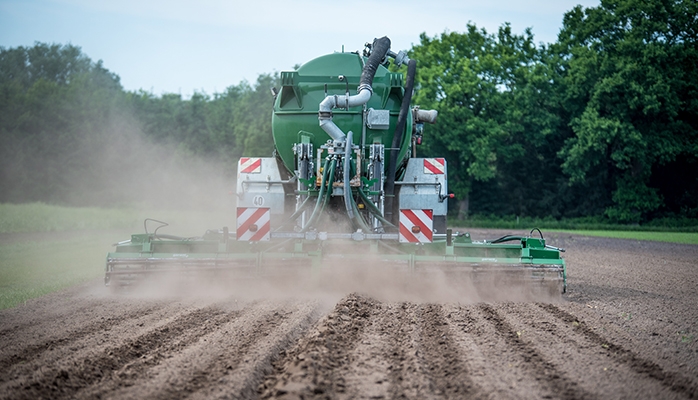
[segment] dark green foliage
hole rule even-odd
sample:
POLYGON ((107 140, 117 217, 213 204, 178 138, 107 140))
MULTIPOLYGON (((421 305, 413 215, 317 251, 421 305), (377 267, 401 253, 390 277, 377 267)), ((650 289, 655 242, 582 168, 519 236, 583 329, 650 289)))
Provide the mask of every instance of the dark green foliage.
POLYGON ((459 213, 463 218, 469 211, 501 214, 534 215, 561 215, 557 202, 559 170, 556 153, 561 144, 560 131, 561 120, 557 108, 558 103, 551 82, 551 70, 546 49, 535 45, 529 29, 522 35, 513 35, 508 25, 503 25, 495 35, 469 24, 466 33, 446 33, 434 39, 422 35, 420 44, 413 48, 412 55, 418 61, 418 87, 415 99, 421 106, 440 110, 438 125, 429 128, 424 151, 432 155, 445 155, 449 161, 450 188, 459 200, 459 213))
POLYGON ((698 3, 692 0, 665 1, 661 0, 604 0, 599 7, 584 9, 577 7, 565 15, 563 28, 553 49, 558 59, 559 78, 556 91, 564 95, 564 104, 572 132, 560 152, 563 170, 573 185, 584 186, 605 205, 605 214, 612 220, 622 222, 639 222, 663 212, 694 210, 698 207, 697 163, 698 147, 698 104, 696 100, 698 92, 698 3), (681 165, 683 191, 661 183, 670 176, 658 175, 677 169, 681 165), (588 181, 595 181, 595 186, 587 186, 588 181))
POLYGON ((465 33, 446 33, 436 38, 423 37, 411 53, 419 61, 417 101, 423 106, 440 110, 439 125, 431 128, 424 151, 430 156, 445 155, 449 159, 450 185, 458 197, 461 219, 469 213, 564 218, 600 215, 614 222, 637 223, 664 216, 698 216, 698 30, 698 2, 687 0, 664 1, 604 0, 599 7, 585 9, 577 7, 566 14, 558 42, 548 47, 534 47, 531 31, 516 36, 505 23, 495 35, 469 24, 465 33))

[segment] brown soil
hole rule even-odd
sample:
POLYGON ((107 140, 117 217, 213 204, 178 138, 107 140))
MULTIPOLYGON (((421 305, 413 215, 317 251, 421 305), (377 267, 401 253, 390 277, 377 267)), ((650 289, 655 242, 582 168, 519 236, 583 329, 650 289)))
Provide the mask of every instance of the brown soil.
MULTIPOLYGON (((427 301, 354 292, 315 295, 300 291, 291 296, 268 292, 238 291, 195 296, 110 294, 98 281, 40 298, 0 313, 0 398, 273 398, 296 399, 321 398, 410 398, 414 399, 459 398, 581 398, 698 398, 698 246, 560 235, 547 238, 549 244, 567 248, 569 292, 560 299, 540 301, 479 301, 471 296, 445 301, 427 301)), ((474 237, 495 237, 499 232, 475 231, 474 237)))

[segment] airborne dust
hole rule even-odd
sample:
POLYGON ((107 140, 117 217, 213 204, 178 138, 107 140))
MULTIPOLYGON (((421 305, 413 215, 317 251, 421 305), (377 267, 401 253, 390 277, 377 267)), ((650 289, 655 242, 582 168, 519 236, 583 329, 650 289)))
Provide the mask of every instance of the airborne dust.
MULTIPOLYGON (((416 274, 410 272, 406 266, 388 265, 378 260, 358 263, 352 260, 352 253, 339 254, 322 266, 321 271, 313 271, 311 267, 298 268, 282 265, 265 265, 263 279, 217 274, 171 274, 157 275, 135 287, 117 294, 123 296, 167 298, 206 298, 211 299, 235 297, 245 301, 259 299, 320 299, 331 305, 351 292, 361 293, 382 301, 475 303, 485 301, 560 301, 560 294, 547 288, 509 282, 505 277, 493 273, 473 279, 468 273, 457 274, 436 269, 416 274)), ((111 186, 123 188, 124 198, 136 201, 152 212, 147 217, 160 220, 161 211, 170 218, 164 220, 171 225, 163 228, 158 232, 189 237, 201 235, 207 229, 219 229, 226 226, 233 230, 235 226, 235 215, 234 175, 238 159, 231 159, 223 163, 194 156, 182 156, 175 146, 157 145, 145 139, 137 127, 131 126, 120 130, 115 137, 114 152, 100 160, 107 164, 120 165, 118 169, 101 165, 95 169, 104 171, 111 186), (205 212, 203 219, 193 220, 188 217, 191 213, 205 212), (182 217, 178 219, 173 210, 182 210, 182 217), (128 161, 123 158, 118 154, 125 154, 128 161)), ((335 231, 343 229, 347 232, 351 231, 351 223, 340 219, 320 218, 319 225, 335 231)))
MULTIPOLYGON (((96 135, 81 135, 85 139, 73 144, 69 159, 46 157, 45 162, 21 167, 36 169, 31 173, 39 173, 52 165, 69 162, 80 167, 77 174, 70 175, 62 183, 61 193, 62 203, 76 205, 137 208, 143 217, 164 221, 170 225, 159 229, 160 233, 189 237, 201 236, 207 229, 220 229, 225 226, 233 230, 235 226, 235 188, 236 156, 205 157, 188 151, 186 146, 157 142, 143 133, 143 126, 124 110, 113 110, 108 124, 98 127, 96 135)), ((293 269, 281 265, 263 266, 273 272, 261 279, 234 278, 223 276, 193 276, 159 275, 135 288, 118 293, 119 296, 179 298, 186 297, 238 297, 243 300, 269 298, 312 298, 325 299, 331 304, 351 292, 362 293, 383 301, 444 302, 473 303, 483 301, 559 301, 559 294, 549 296, 548 292, 518 284, 510 285, 494 276, 475 282, 466 274, 455 275, 434 269, 427 273, 413 274, 400 265, 386 265, 380 261, 356 263, 350 253, 339 255, 322 267, 320 273, 309 268, 293 269)), ((342 228, 342 221, 331 221, 335 230, 342 228)), ((144 229, 141 224, 131 233, 139 233, 144 229)), ((106 254, 111 243, 105 243, 106 254)), ((149 226, 151 233, 157 224, 149 226)), ((57 152, 62 158, 67 153, 57 152)))

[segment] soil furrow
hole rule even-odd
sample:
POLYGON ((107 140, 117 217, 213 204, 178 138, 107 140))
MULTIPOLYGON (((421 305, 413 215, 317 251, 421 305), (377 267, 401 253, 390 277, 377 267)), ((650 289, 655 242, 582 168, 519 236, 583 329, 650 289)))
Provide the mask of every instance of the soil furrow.
POLYGON ((378 302, 356 294, 351 294, 339 302, 331 313, 324 318, 274 365, 274 371, 266 377, 264 384, 260 389, 263 398, 301 398, 305 399, 320 398, 347 398, 347 386, 345 377, 338 373, 340 367, 350 362, 349 357, 366 326, 373 308, 378 302))
MULTIPOLYGON (((153 312, 164 307, 164 305, 135 310, 112 317, 104 318, 77 329, 70 330, 63 334, 35 344, 22 343, 22 345, 3 351, 12 350, 11 354, 0 358, 0 371, 10 372, 10 368, 15 365, 29 362, 54 348, 67 346, 97 332, 106 330, 125 321, 133 320, 153 312)), ((4 373, 0 372, 0 382, 5 382, 7 378, 4 373)))
MULTIPOLYGON (((123 358, 128 361, 122 364, 110 375, 79 392, 76 397, 81 398, 109 397, 111 393, 122 387, 129 387, 133 386, 149 375, 151 369, 168 362, 172 354, 183 351, 196 343, 210 331, 237 319, 246 310, 229 310, 219 305, 213 305, 177 318, 174 323, 162 327, 148 335, 139 337, 132 345, 136 352, 135 357, 130 357, 130 352, 123 358)), ((123 345, 119 350, 133 351, 133 349, 123 345)), ((114 356, 115 352, 110 349, 107 354, 114 356)))
POLYGON ((56 364, 45 366, 40 372, 25 382, 17 382, 21 385, 11 397, 20 398, 38 398, 42 397, 61 398, 74 398, 79 391, 93 384, 114 379, 115 374, 120 378, 129 372, 121 369, 141 358, 148 359, 152 362, 157 362, 160 358, 160 353, 164 348, 174 346, 184 346, 205 332, 201 329, 197 329, 197 333, 192 334, 192 329, 200 326, 202 322, 211 319, 228 318, 226 311, 209 307, 179 316, 173 321, 163 326, 158 327, 141 336, 126 340, 123 344, 98 351, 89 351, 85 353, 78 353, 56 364))
POLYGON ((387 331, 395 328, 394 321, 391 317, 390 305, 376 303, 370 310, 370 314, 365 328, 358 339, 355 346, 349 353, 347 357, 347 362, 338 368, 337 374, 345 378, 345 396, 351 398, 373 399, 386 397, 389 367, 386 356, 389 351, 385 347, 389 347, 387 331))
POLYGON ((281 351, 292 346, 299 337, 307 332, 308 328, 317 321, 321 314, 319 304, 314 302, 299 304, 286 311, 278 311, 284 315, 274 330, 269 330, 270 326, 262 326, 260 334, 264 340, 259 340, 253 344, 244 357, 237 361, 237 367, 231 370, 232 363, 226 363, 225 370, 220 362, 206 369, 209 374, 213 371, 220 371, 218 380, 213 376, 209 381, 216 381, 216 383, 203 388, 189 397, 202 399, 223 398, 249 399, 258 396, 259 387, 265 375, 272 371, 272 362, 278 359, 281 351))
POLYGON ((687 378, 666 370, 657 364, 641 357, 620 345, 613 343, 593 330, 586 324, 582 322, 575 316, 567 312, 552 304, 539 304, 539 307, 551 314, 555 317, 574 327, 575 331, 579 332, 592 342, 608 350, 608 354, 620 363, 627 364, 633 371, 656 381, 676 392, 691 398, 698 397, 698 385, 694 382, 687 378))
POLYGON ((544 311, 537 304, 506 304, 498 307, 499 312, 520 335, 520 339, 535 348, 538 353, 552 364, 569 379, 577 383, 582 390, 602 397, 612 393, 615 398, 636 398, 640 397, 659 398, 673 397, 667 388, 663 387, 656 382, 639 375, 625 364, 617 361, 610 355, 607 346, 593 342, 579 332, 575 330, 572 323, 566 323, 544 311), (634 385, 623 385, 628 381, 633 381, 634 385), (579 365, 585 365, 583 372, 580 371, 579 365))
POLYGON ((301 329, 298 327, 304 320, 313 318, 314 307, 290 307, 286 305, 263 302, 242 311, 237 319, 218 326, 200 338, 191 346, 183 350, 164 353, 168 360, 166 364, 156 366, 145 372, 141 378, 130 387, 109 393, 109 398, 123 398, 144 397, 156 399, 205 398, 225 397, 242 398, 254 397, 257 387, 262 379, 263 373, 258 371, 268 369, 272 359, 276 357, 279 351, 275 348, 301 329))
POLYGON ((467 369, 467 363, 463 361, 463 356, 454 340, 452 333, 445 319, 442 306, 437 304, 419 305, 417 316, 420 332, 419 339, 418 356, 421 362, 421 372, 429 379, 429 386, 425 392, 438 398, 484 398, 483 390, 476 386, 471 377, 472 372, 467 369))
POLYGON ((520 352, 510 346, 504 336, 497 330, 493 324, 487 322, 486 316, 478 306, 460 306, 452 305, 445 308, 446 320, 449 324, 454 336, 454 340, 462 352, 468 355, 468 367, 471 372, 471 379, 486 393, 488 398, 505 399, 534 399, 554 397, 556 394, 538 380, 535 372, 529 369, 528 363, 520 352))
POLYGON ((568 293, 556 304, 525 302, 518 286, 505 290, 505 295, 480 285, 476 289, 499 301, 488 303, 449 304, 447 300, 468 298, 462 292, 474 289, 460 286, 456 297, 442 291, 458 282, 420 282, 420 287, 390 287, 394 277, 371 282, 348 264, 331 290, 324 286, 315 293, 310 286, 295 298, 272 283, 253 287, 213 287, 203 283, 181 291, 157 288, 120 295, 109 294, 98 280, 32 300, 16 308, 0 311, 0 398, 159 399, 279 398, 294 399, 406 398, 411 399, 473 398, 502 399, 652 398, 671 399, 698 398, 698 291, 697 247, 562 235, 548 242, 568 249, 565 255, 569 268, 568 293), (384 302, 348 292, 357 288, 375 290, 384 302), (439 299, 437 304, 426 303, 426 299, 439 299), (513 296, 518 302, 501 302, 513 296))
POLYGON ((3 310, 2 325, 12 325, 12 326, 0 329, 0 340, 14 336, 16 332, 26 333, 39 325, 50 326, 61 326, 60 322, 69 317, 84 315, 100 305, 96 303, 88 303, 74 308, 68 309, 71 311, 62 310, 51 312, 41 313, 34 309, 29 313, 20 313, 24 306, 19 306, 15 309, 3 310))
POLYGON ((486 320, 492 324, 500 335, 504 338, 508 346, 515 350, 522 356, 531 372, 535 375, 535 379, 557 397, 563 399, 583 399, 596 398, 593 395, 581 389, 577 383, 571 380, 562 372, 558 370, 554 364, 547 360, 529 343, 520 339, 521 332, 513 328, 499 313, 492 305, 486 304, 478 306, 483 313, 486 320))
POLYGON ((396 323, 396 327, 388 331, 391 347, 386 357, 390 364, 390 370, 388 377, 390 383, 389 398, 401 398, 416 399, 425 396, 425 389, 428 385, 428 380, 420 374, 418 351, 419 332, 416 322, 417 318, 416 313, 417 306, 412 303, 401 303, 393 307, 397 312, 392 318, 396 323))
POLYGON ((168 385, 161 391, 148 397, 166 399, 187 398, 208 386, 216 384, 219 379, 230 371, 234 371, 238 369, 250 350, 257 342, 266 340, 270 333, 274 331, 285 318, 285 311, 275 309, 272 313, 268 311, 261 315, 254 321, 250 321, 245 325, 235 330, 236 343, 224 343, 211 337, 206 338, 207 345, 220 349, 220 353, 210 360, 201 360, 195 368, 183 376, 174 384, 168 385))

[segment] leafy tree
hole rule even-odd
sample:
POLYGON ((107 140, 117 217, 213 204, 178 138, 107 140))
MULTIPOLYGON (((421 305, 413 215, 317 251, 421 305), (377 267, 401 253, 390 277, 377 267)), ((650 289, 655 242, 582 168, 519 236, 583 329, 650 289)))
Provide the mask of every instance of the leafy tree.
MULTIPOLYGON (((584 9, 580 5, 564 15, 563 28, 554 47, 560 66, 556 90, 564 94, 564 105, 570 119, 571 134, 560 152, 563 162, 562 167, 573 185, 584 186, 604 205, 606 215, 618 222, 640 222, 663 208, 664 198, 659 186, 652 186, 651 182, 662 181, 657 175, 674 163, 681 162, 688 178, 685 182, 687 192, 698 195, 698 119, 698 103, 695 99, 698 92, 698 5, 694 0, 602 0, 600 6, 584 9)), ((698 208, 694 195, 692 200, 678 207, 698 208)))
POLYGON ((480 201, 471 208, 492 206, 499 208, 498 213, 509 211, 521 215, 538 214, 540 207, 536 205, 543 192, 547 192, 551 204, 556 190, 554 136, 560 121, 555 112, 550 82, 550 68, 547 63, 545 48, 536 47, 530 29, 522 35, 512 34, 510 26, 505 24, 493 35, 469 23, 466 33, 445 33, 437 38, 430 38, 422 33, 419 45, 413 47, 412 55, 418 62, 416 102, 424 107, 437 109, 440 113, 437 125, 430 128, 429 138, 425 138, 427 154, 447 156, 449 161, 449 187, 459 199, 460 218, 466 217, 470 207, 471 194, 474 187, 482 189, 473 196, 480 201))

